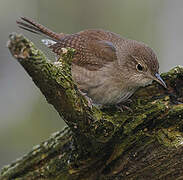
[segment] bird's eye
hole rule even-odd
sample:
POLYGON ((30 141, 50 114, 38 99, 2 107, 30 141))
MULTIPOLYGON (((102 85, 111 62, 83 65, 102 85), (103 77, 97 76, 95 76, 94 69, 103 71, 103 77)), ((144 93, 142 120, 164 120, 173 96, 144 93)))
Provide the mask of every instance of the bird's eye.
POLYGON ((143 66, 142 65, 138 63, 136 67, 138 71, 143 71, 143 66))

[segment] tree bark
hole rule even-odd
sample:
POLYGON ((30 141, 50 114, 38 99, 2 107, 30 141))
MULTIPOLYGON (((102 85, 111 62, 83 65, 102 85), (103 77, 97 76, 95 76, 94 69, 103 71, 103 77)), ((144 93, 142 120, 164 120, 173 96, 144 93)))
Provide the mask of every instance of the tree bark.
POLYGON ((8 46, 12 54, 24 68, 28 73, 44 95, 49 103, 53 105, 60 115, 68 125, 65 129, 52 135, 48 140, 35 147, 27 154, 18 160, 2 169, 0 176, 1 180, 45 179, 74 180, 104 180, 135 179, 146 180, 150 179, 154 180, 159 179, 183 179, 183 77, 183 67, 177 66, 168 72, 161 75, 168 86, 167 90, 155 82, 147 87, 141 88, 132 96, 132 103, 128 106, 133 110, 121 112, 114 107, 100 110, 95 107, 90 107, 86 99, 80 94, 72 80, 70 66, 74 52, 73 49, 65 49, 64 53, 57 63, 51 62, 28 40, 21 35, 11 34, 8 46))

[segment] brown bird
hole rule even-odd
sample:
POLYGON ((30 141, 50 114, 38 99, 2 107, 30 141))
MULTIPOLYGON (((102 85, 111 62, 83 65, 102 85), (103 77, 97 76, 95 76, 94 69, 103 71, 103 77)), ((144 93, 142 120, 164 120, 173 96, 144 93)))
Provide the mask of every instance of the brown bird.
POLYGON ((145 44, 137 41, 124 38, 117 34, 107 31, 99 29, 86 30, 73 34, 56 33, 26 17, 21 17, 21 21, 17 21, 20 28, 30 31, 34 33, 47 36, 50 39, 44 39, 41 41, 53 50, 57 55, 61 55, 63 48, 74 48, 76 51, 72 63, 72 76, 80 91, 90 98, 93 104, 102 105, 112 105, 122 103, 128 100, 129 97, 140 87, 148 84, 155 80, 166 88, 166 84, 159 75, 159 64, 156 56, 152 49, 145 44))

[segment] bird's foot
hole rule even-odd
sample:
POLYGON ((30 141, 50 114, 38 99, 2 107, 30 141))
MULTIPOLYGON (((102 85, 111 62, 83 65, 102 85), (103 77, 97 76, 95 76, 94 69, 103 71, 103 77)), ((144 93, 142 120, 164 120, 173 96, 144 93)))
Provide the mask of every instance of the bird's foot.
POLYGON ((86 93, 85 93, 80 90, 79 89, 80 94, 85 97, 86 101, 87 99, 88 105, 91 109, 93 104, 92 102, 92 99, 88 97, 86 93))
MULTIPOLYGON (((123 111, 127 110, 131 112, 133 112, 133 110, 128 106, 121 103, 117 104, 116 103, 116 108, 120 110, 121 112, 125 112, 123 111)), ((133 101, 129 99, 129 100, 126 101, 126 103, 130 103, 133 101)))
POLYGON ((127 103, 131 103, 134 102, 130 99, 128 99, 124 102, 127 103))
POLYGON ((92 98, 90 98, 87 96, 85 96, 86 99, 88 103, 88 105, 91 109, 93 104, 91 99, 92 98))

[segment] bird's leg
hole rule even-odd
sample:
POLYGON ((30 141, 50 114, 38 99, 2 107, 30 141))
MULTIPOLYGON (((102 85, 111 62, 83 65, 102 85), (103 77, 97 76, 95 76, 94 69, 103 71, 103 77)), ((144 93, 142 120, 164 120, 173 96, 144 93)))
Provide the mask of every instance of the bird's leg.
POLYGON ((79 89, 77 90, 79 91, 81 95, 85 97, 88 103, 88 106, 91 108, 93 104, 92 101, 92 99, 87 96, 87 94, 79 89))
POLYGON ((88 103, 88 105, 91 109, 93 104, 92 102, 92 99, 90 98, 86 95, 83 96, 86 98, 86 99, 88 103))

